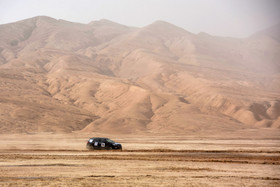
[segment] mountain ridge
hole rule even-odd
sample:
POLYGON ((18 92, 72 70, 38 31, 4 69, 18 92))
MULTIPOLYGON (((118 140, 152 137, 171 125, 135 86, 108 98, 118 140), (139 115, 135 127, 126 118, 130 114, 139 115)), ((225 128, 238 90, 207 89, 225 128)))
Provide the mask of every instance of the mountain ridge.
MULTIPOLYGON (((214 132, 227 132, 244 129, 274 128, 280 128, 280 67, 278 61, 280 57, 280 44, 277 39, 254 36, 244 39, 218 37, 205 34, 194 34, 164 21, 158 21, 142 28, 133 28, 106 20, 95 21, 88 24, 75 23, 41 16, 9 24, 0 25, 0 105, 0 120, 1 124, 0 133, 61 132, 73 132, 138 133, 161 133, 196 134, 214 132)), ((278 26, 267 30, 270 32, 278 26)))

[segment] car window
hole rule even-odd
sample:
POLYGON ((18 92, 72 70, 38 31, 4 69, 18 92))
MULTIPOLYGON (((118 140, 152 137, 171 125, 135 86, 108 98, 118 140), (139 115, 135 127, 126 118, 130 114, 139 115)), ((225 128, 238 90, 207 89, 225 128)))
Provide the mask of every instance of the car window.
POLYGON ((95 138, 94 140, 95 142, 99 142, 101 140, 99 138, 95 138))
POLYGON ((112 144, 115 143, 115 142, 109 139, 107 139, 107 142, 112 143, 112 144))

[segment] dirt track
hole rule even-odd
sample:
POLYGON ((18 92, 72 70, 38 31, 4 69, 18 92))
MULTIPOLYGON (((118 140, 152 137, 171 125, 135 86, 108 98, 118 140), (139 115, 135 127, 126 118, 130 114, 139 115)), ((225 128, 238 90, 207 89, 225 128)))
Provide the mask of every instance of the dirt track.
POLYGON ((0 185, 7 186, 12 185, 51 186, 55 186, 59 185, 64 186, 70 185, 77 186, 90 186, 94 185, 115 186, 143 186, 147 185, 158 186, 227 186, 231 185, 236 186, 249 185, 266 186, 280 186, 280 152, 224 151, 201 151, 145 150, 128 150, 120 152, 112 151, 99 151, 55 150, 3 150, 0 155, 0 185))
POLYGON ((280 155, 279 140, 264 139, 256 140, 239 140, 197 139, 182 137, 123 137, 120 139, 112 138, 123 145, 124 151, 89 151, 85 149, 87 135, 10 135, 0 136, 0 186, 92 186, 267 186, 280 186, 280 155))

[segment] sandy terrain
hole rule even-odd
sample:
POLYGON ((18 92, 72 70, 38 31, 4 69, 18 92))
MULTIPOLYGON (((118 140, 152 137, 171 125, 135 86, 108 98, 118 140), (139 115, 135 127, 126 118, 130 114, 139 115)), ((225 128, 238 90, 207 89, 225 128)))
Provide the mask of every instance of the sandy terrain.
POLYGON ((123 144, 123 151, 89 151, 85 149, 85 144, 89 135, 83 134, 60 135, 56 134, 43 134, 39 135, 5 135, 0 137, 0 185, 5 186, 14 185, 21 186, 25 185, 30 186, 90 186, 94 185, 103 186, 280 186, 280 139, 229 139, 159 136, 122 136, 122 138, 112 137, 118 142, 123 144))

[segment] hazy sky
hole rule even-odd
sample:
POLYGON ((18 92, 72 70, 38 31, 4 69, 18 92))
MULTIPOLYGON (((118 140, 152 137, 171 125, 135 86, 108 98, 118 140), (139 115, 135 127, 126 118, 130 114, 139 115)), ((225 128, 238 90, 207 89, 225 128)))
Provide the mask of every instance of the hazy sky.
POLYGON ((0 24, 12 22, 40 15, 46 15, 58 19, 62 19, 75 22, 88 23, 93 20, 106 19, 126 25, 130 26, 143 27, 157 20, 163 20, 176 25, 194 33, 205 32, 214 35, 240 37, 245 37, 254 33, 259 30, 263 29, 280 22, 280 0, 0 0, 0 24))

